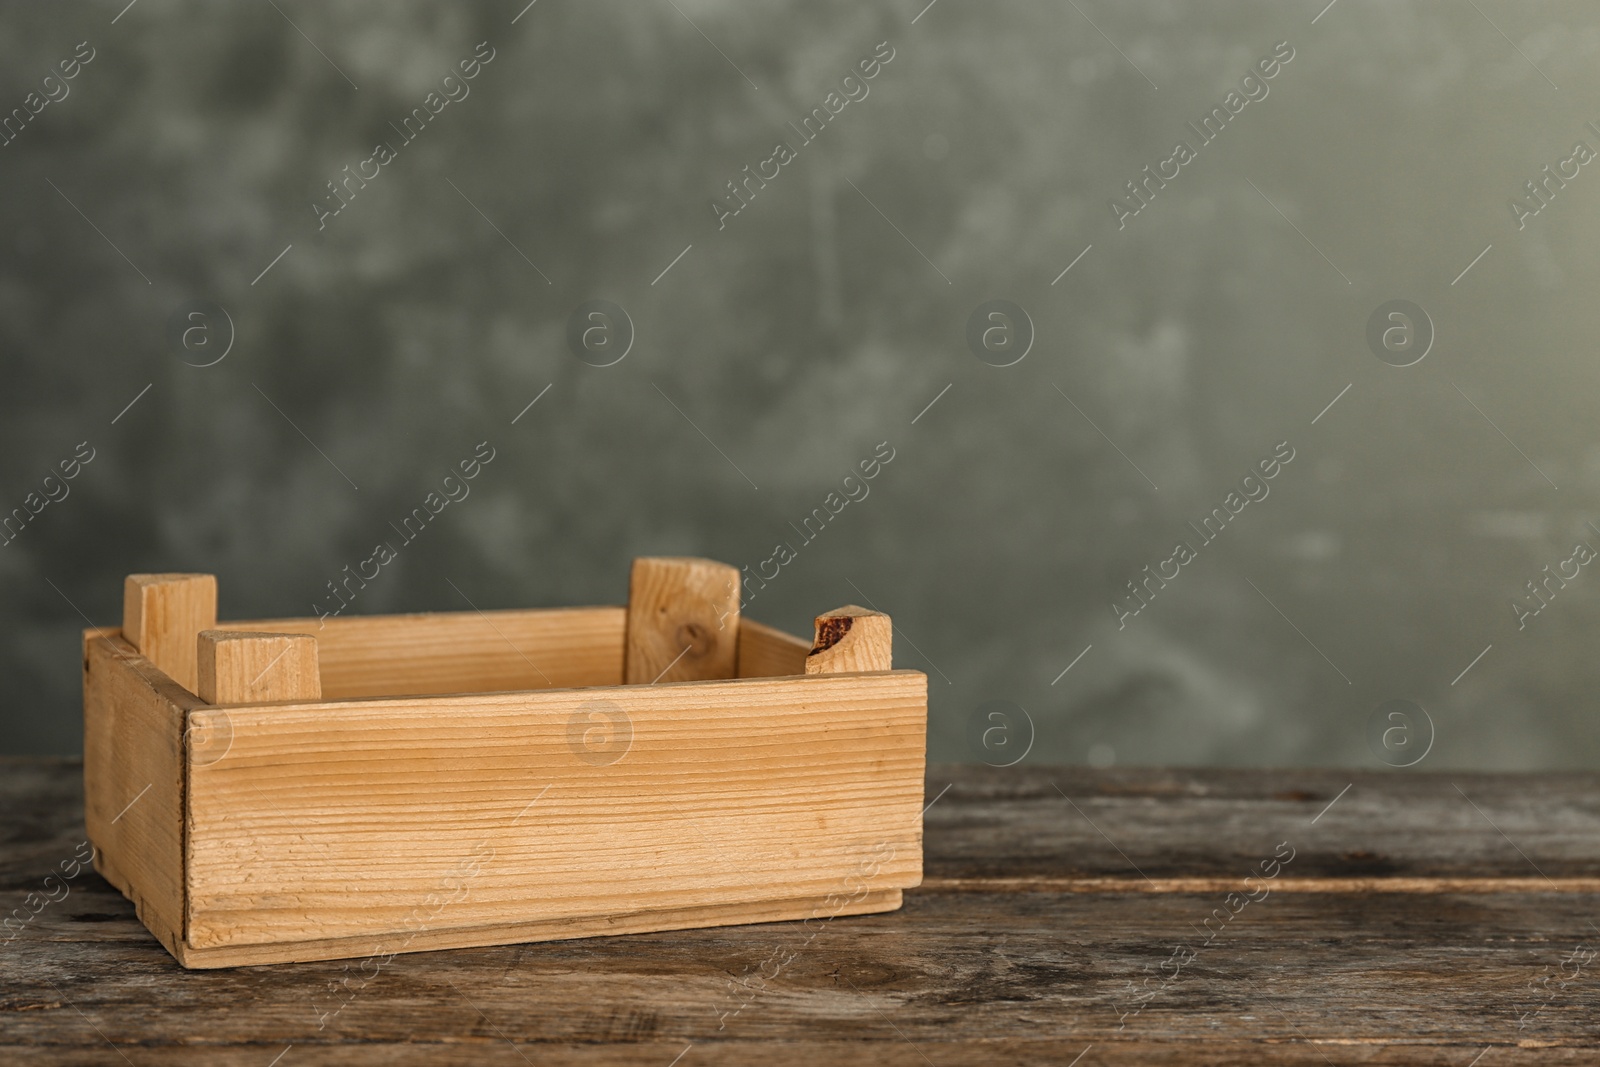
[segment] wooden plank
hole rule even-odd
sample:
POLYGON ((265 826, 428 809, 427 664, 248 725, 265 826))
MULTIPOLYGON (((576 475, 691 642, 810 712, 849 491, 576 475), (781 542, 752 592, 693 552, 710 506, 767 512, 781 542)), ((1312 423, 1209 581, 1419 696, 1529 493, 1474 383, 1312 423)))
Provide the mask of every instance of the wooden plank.
POLYGON ((628 684, 723 679, 732 679, 736 673, 740 594, 740 575, 737 568, 710 560, 686 557, 646 557, 633 560, 630 578, 624 682, 628 684))
POLYGON ((626 612, 621 606, 396 615, 230 621, 217 624, 217 629, 316 635, 324 700, 343 700, 376 697, 617 685, 621 683, 626 612))
POLYGON ((853 605, 848 605, 816 617, 814 642, 805 664, 805 674, 892 670, 892 625, 889 615, 853 605))
POLYGON ((177 958, 186 967, 198 970, 281 963, 363 958, 397 953, 480 947, 519 943, 559 941, 665 931, 793 921, 828 921, 834 918, 898 910, 902 905, 902 889, 888 889, 805 898, 653 910, 575 919, 506 923, 488 927, 431 929, 423 925, 405 925, 391 936, 364 936, 258 945, 246 944, 196 948, 180 944, 177 958))
POLYGON ((667 1063, 693 1041, 697 1058, 731 1044, 754 1062, 882 1062, 917 1045, 936 1065, 975 1062, 962 1054, 989 1049, 976 1063, 1037 1063, 1028 1056, 1075 1041, 1062 1064, 1094 1042, 1086 1063, 1132 1063, 1146 1046, 1167 1052, 1190 1041, 1193 1062, 1221 1062, 1222 1053, 1254 1048, 1240 1063, 1324 1053, 1335 1063, 1466 1064, 1490 1045, 1482 1063, 1513 1062, 1520 1041, 1558 1059, 1562 1048, 1594 1057, 1595 1011, 1589 970, 1526 1022, 1548 993, 1530 988, 1579 943, 1593 944, 1592 902, 1578 896, 1431 898, 1332 894, 1271 898, 1252 908, 1132 1015, 1129 994, 1182 944, 1196 947, 1191 926, 1217 903, 1214 896, 1131 897, 1104 895, 1061 902, 1029 895, 910 892, 901 911, 815 924, 763 925, 440 952, 381 966, 329 963, 185 975, 138 928, 124 903, 86 888, 42 915, 0 960, 6 982, 0 1013, 7 1041, 68 1048, 106 1048, 73 1005, 142 1063, 184 1043, 267 1050, 260 1067, 287 1045, 343 1044, 338 1056, 378 1043, 409 1063, 453 1042, 475 1049, 481 1062, 522 1063, 503 1043, 514 1040, 536 1064, 580 1048, 589 1063, 667 1063), (854 1049, 854 1055, 822 1057, 828 1049, 854 1049))
POLYGON ((194 727, 222 733, 212 720, 226 716, 227 757, 189 765, 188 946, 205 948, 391 934, 422 912, 430 929, 471 928, 827 896, 835 892, 905 888, 919 882, 927 679, 918 671, 874 675, 663 684, 613 689, 336 702, 195 712, 194 727))
POLYGON ((215 627, 217 614, 217 584, 214 576, 206 574, 132 574, 125 579, 122 635, 125 640, 147 660, 192 693, 197 687, 196 639, 200 631, 215 627))
MULTIPOLYGON (((816 922, 755 925, 438 952, 429 955, 183 974, 112 887, 85 873, 62 901, 45 905, 0 954, 0 1062, 60 1065, 150 1063, 255 1067, 300 1063, 621 1065, 766 1064, 1068 1064, 1091 1046, 1078 1065, 1287 1063, 1302 1067, 1358 1065, 1595 1063, 1594 963, 1562 967, 1576 946, 1596 947, 1593 896, 1577 893, 1282 893, 1249 905, 1169 983, 1161 966, 1223 899, 1217 892, 1148 894, 914 890, 898 912, 816 922), (1146 977, 1156 986, 1137 1014, 1125 1014, 1146 977)), ((1038 795, 1053 777, 1084 808, 1129 820, 1134 808, 1153 808, 1192 830, 1189 807, 1254 802, 1270 823, 1293 805, 1305 825, 1352 779, 1335 771, 1206 772, 1068 768, 1004 772, 944 766, 928 774, 929 853, 982 867, 968 845, 986 834, 1001 842, 991 872, 1001 878, 1018 823, 1039 832, 1062 819, 1038 795)), ((1478 861, 1485 878, 1521 869, 1569 861, 1598 838, 1600 775, 1366 775, 1314 826, 1317 832, 1363 791, 1367 804, 1338 830, 1367 852, 1399 856, 1454 820, 1461 788, 1513 838, 1452 829, 1429 863, 1478 861)), ((0 806, 10 821, 0 848, 0 882, 17 907, 83 838, 79 770, 73 761, 0 758, 0 806)), ((1118 846, 1138 857, 1150 851, 1113 830, 1118 846)), ((1085 824, 1079 840, 1116 853, 1085 824)), ((1288 868, 1319 852, 1313 841, 1288 868)))
POLYGON ((150 930, 174 952, 183 939, 184 901, 184 733, 186 712, 200 703, 196 697, 137 653, 126 641, 90 630, 85 636, 84 715, 84 817, 98 870, 129 897, 150 930))
POLYGON ((321 700, 316 636, 312 635, 228 630, 204 630, 198 637, 198 695, 207 705, 321 700))
POLYGON ((1189 892, 1234 883, 1285 840, 1298 852, 1276 881, 1279 889, 1378 889, 1389 892, 1498 890, 1551 890, 1586 890, 1600 874, 1600 795, 1592 775, 1547 773, 1537 779, 1470 773, 1428 774, 1313 769, 1264 771, 1226 769, 1040 768, 1022 764, 1011 768, 961 767, 930 779, 929 841, 925 883, 955 889, 1060 892, 1072 891, 1189 892))
MULTIPOLYGON (((988 1067, 1036 1067, 1042 1063, 1068 1067, 1091 1043, 1070 1038, 989 1040, 955 1032, 934 1041, 905 1042, 893 1035, 831 1039, 801 1032, 788 1041, 706 1038, 692 1043, 652 1031, 632 1039, 619 1027, 646 1024, 649 1009, 641 1007, 618 1020, 618 1030, 606 1031, 597 1024, 594 1033, 610 1035, 608 1045, 589 1040, 566 1047, 517 1041, 514 1049, 542 1067, 746 1067, 753 1062, 776 1067, 869 1063, 877 1067, 919 1067, 978 1064, 988 1067), (677 1066, 670 1061, 690 1049, 677 1066)), ((1459 1067, 1523 1067, 1530 1065, 1595 1064, 1593 1053, 1579 1047, 1495 1046, 1480 1066, 1469 1062, 1486 1047, 1453 1042, 1414 1047, 1355 1046, 1334 1040, 1328 1052, 1292 1037, 1285 1041, 1149 1041, 1096 1044, 1076 1067, 1235 1067, 1267 1063, 1289 1067, 1426 1064, 1459 1067)), ((292 1067, 296 1054, 306 1063, 336 1063, 344 1067, 392 1067, 413 1064, 429 1067, 481 1067, 485 1062, 527 1067, 505 1040, 479 1019, 482 1032, 463 1032, 434 1040, 393 1038, 344 1044, 324 1054, 338 1059, 311 1058, 317 1045, 332 1043, 324 1034, 309 1035, 276 1065, 266 1062, 286 1047, 285 1042, 270 1049, 257 1045, 232 1047, 161 1045, 161 1064, 176 1067, 292 1067)), ((0 1054, 16 1053, 21 1064, 72 1067, 128 1067, 128 1062, 80 1019, 62 1021, 78 1044, 23 1047, 0 1044, 0 1054)), ((440 999, 439 1011, 458 1010, 462 1002, 440 999)))
POLYGON ((748 618, 741 618, 738 641, 737 678, 749 678, 799 675, 805 673, 806 660, 812 646, 809 642, 748 618))

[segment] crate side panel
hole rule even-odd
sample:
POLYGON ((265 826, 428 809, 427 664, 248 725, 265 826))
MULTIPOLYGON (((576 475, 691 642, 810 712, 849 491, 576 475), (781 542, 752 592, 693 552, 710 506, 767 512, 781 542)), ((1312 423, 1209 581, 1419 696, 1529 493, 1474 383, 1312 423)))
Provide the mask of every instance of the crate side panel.
POLYGON ((171 949, 182 939, 184 878, 183 806, 185 713, 198 701, 119 638, 91 635, 85 639, 85 823, 101 872, 134 902, 141 921, 171 949))
POLYGON ((535 610, 487 611, 220 622, 217 629, 312 634, 317 637, 323 696, 327 700, 618 685, 622 679, 626 611, 621 606, 535 610))
POLYGON ((194 947, 272 943, 580 918, 909 887, 920 882, 927 679, 917 671, 811 677, 196 711, 191 727, 230 742, 190 768, 189 944, 194 947))
POLYGON ((752 620, 741 618, 738 648, 737 677, 750 678, 801 675, 805 673, 805 663, 812 646, 810 642, 752 620))

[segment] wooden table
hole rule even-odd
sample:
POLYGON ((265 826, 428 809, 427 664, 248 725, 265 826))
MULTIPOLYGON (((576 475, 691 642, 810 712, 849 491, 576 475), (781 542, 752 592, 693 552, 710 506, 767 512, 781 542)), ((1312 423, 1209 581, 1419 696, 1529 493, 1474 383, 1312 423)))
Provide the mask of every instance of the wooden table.
MULTIPOLYGON (((249 1065, 354 1064, 894 1064, 1150 1063, 1479 1064, 1600 1062, 1600 776, 1045 768, 934 767, 928 776, 925 882, 896 913, 828 921, 813 935, 794 923, 404 955, 373 976, 354 961, 184 972, 137 922, 132 906, 91 871, 72 879, 67 897, 45 905, 0 952, 0 1063, 249 1065)), ((0 869, 6 908, 22 907, 82 841, 81 766, 74 761, 0 760, 0 791, 6 813, 0 869)))

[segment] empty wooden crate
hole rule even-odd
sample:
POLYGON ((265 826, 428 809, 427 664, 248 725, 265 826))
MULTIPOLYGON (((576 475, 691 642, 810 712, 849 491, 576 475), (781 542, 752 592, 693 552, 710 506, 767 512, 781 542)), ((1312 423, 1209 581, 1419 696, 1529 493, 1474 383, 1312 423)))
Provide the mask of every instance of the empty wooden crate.
POLYGON ((184 967, 216 967, 867 913, 897 909, 903 889, 920 884, 927 678, 917 671, 891 669, 890 618, 852 606, 818 617, 812 642, 740 617, 738 571, 703 559, 636 559, 627 606, 217 623, 215 579, 207 575, 137 575, 127 578, 123 627, 84 633, 86 822, 100 872, 134 902, 140 918, 184 967))

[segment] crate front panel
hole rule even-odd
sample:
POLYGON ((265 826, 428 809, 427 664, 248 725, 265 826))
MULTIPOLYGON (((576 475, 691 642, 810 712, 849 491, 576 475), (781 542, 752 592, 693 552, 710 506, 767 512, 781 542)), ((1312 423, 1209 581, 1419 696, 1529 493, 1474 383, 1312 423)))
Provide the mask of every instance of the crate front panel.
POLYGON ((423 931, 803 897, 850 899, 866 891, 914 886, 920 882, 927 679, 918 671, 208 709, 191 712, 187 850, 187 943, 196 948, 374 935, 392 952, 423 931))

